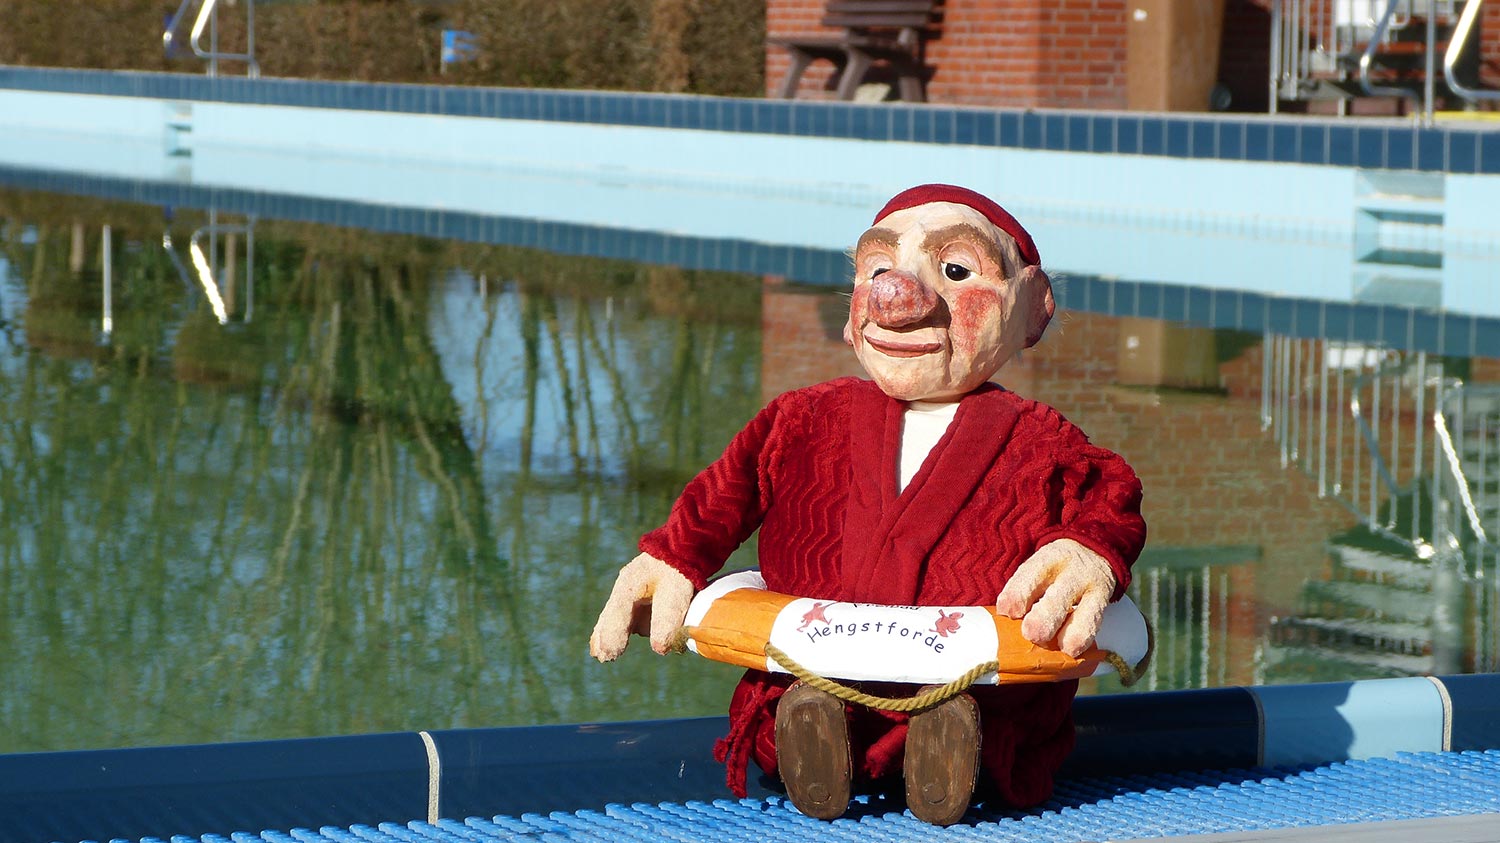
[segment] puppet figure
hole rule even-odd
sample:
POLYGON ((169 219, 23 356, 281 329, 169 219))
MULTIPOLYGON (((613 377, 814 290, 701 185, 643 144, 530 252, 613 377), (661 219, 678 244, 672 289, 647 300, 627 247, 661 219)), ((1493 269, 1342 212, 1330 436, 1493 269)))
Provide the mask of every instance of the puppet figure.
MULTIPOLYGON (((1032 239, 1015 219, 995 202, 966 188, 934 184, 911 188, 891 199, 856 243, 853 292, 845 337, 872 380, 844 378, 785 393, 773 400, 733 439, 722 456, 688 484, 664 525, 641 538, 638 556, 622 569, 589 643, 593 656, 607 662, 622 653, 631 630, 649 635, 653 649, 665 653, 697 590, 758 527, 760 567, 769 590, 820 600, 931 606, 989 605, 1020 622, 1025 639, 1075 655, 1092 644, 1107 604, 1122 595, 1145 537, 1139 480, 1119 456, 1093 445, 1055 410, 988 382, 1010 358, 1039 340, 1055 309, 1051 287, 1032 239)), ((848 704, 786 675, 749 670, 730 702, 730 734, 715 746, 733 792, 743 796, 749 759, 784 782, 792 802, 806 814, 831 820, 847 811, 852 785, 904 777, 908 808, 920 819, 946 826, 962 818, 976 790, 1020 808, 1048 798, 1054 774, 1073 745, 1072 703, 1077 681, 979 687, 910 716, 848 704)), ((949 632, 961 619, 949 614, 949 632)))

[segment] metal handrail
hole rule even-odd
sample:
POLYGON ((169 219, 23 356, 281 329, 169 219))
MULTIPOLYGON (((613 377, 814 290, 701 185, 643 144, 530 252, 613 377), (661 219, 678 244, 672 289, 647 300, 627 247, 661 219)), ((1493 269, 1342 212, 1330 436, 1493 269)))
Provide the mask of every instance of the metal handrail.
MULTIPOLYGON (((241 61, 246 63, 248 77, 257 78, 260 74, 259 65, 254 56, 254 0, 245 0, 247 20, 247 47, 245 53, 232 53, 220 52, 217 47, 217 0, 203 0, 190 32, 189 44, 195 55, 208 61, 207 73, 211 76, 218 76, 218 62, 222 60, 241 61), (205 50, 200 43, 205 29, 210 30, 211 47, 205 50)), ((177 37, 177 32, 187 12, 194 0, 182 0, 177 11, 170 20, 162 36, 165 47, 170 48, 177 37)))
MULTIPOLYGON (((1403 0, 1388 0, 1387 6, 1368 42, 1358 62, 1360 87, 1368 94, 1374 96, 1407 96, 1412 93, 1406 88, 1376 85, 1371 81, 1370 76, 1375 56, 1380 46, 1384 44, 1388 33, 1392 27, 1398 6, 1403 0)), ((1427 51, 1431 53, 1435 45, 1429 41, 1427 51)))
POLYGON ((1468 0, 1452 35, 1444 57, 1444 74, 1447 85, 1454 94, 1470 102, 1477 102, 1483 100, 1500 100, 1500 90, 1488 90, 1469 87, 1458 81, 1455 71, 1456 66, 1469 42, 1483 5, 1483 0, 1468 0))
POLYGON ((1440 408, 1433 416, 1435 430, 1450 471, 1454 477, 1466 517, 1471 528, 1480 542, 1487 544, 1489 540, 1471 492, 1470 484, 1448 429, 1444 414, 1440 408))
POLYGON ((163 232, 162 245, 186 289, 200 291, 206 298, 219 325, 228 324, 229 316, 220 286, 214 275, 213 265, 217 262, 217 235, 222 234, 245 234, 246 264, 245 270, 246 294, 243 314, 239 321, 246 323, 252 322, 254 300, 254 285, 255 217, 250 217, 242 224, 217 223, 215 212, 211 210, 209 223, 196 228, 188 237, 188 251, 194 272, 189 271, 177 254, 170 231, 163 232), (211 237, 207 255, 201 241, 205 235, 211 237))

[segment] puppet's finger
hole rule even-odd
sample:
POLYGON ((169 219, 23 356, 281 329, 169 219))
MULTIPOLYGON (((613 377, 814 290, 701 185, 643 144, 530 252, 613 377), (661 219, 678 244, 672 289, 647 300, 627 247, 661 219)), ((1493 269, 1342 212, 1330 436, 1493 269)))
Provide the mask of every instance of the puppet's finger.
POLYGON ((616 659, 627 647, 633 604, 622 607, 611 599, 605 606, 597 620, 591 635, 589 645, 590 654, 599 661, 606 662, 616 659))
POLYGON ((653 650, 660 654, 666 654, 670 649, 673 636, 683 623, 693 596, 692 584, 678 572, 672 571, 676 579, 664 575, 658 583, 653 600, 650 622, 650 641, 653 650))
POLYGON ((1029 558, 1013 574, 996 599, 996 612, 1013 619, 1022 619, 1056 578, 1055 556, 1043 548, 1029 558))
POLYGON ((597 620, 590 639, 590 655, 602 662, 613 661, 627 648, 629 636, 635 623, 638 602, 649 600, 653 578, 643 568, 638 557, 621 569, 612 587, 611 592, 597 620))
POLYGON ((1035 644, 1047 644, 1055 638, 1079 597, 1074 581, 1064 578, 1053 583, 1024 616, 1021 627, 1023 637, 1035 644))
POLYGON ((1091 590, 1085 593, 1063 624, 1057 638, 1058 648, 1068 655, 1074 657, 1079 656, 1094 643, 1103 617, 1108 604, 1108 593, 1095 590, 1091 590))

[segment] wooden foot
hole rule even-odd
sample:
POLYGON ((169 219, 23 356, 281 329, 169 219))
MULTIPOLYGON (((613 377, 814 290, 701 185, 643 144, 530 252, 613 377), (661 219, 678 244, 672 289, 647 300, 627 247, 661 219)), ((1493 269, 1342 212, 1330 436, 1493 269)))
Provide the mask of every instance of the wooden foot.
POLYGON ((919 819, 940 826, 952 825, 962 819, 970 804, 978 772, 980 739, 978 709, 972 697, 962 694, 928 710, 912 716, 909 722, 904 761, 905 786, 909 810, 919 819))
POLYGON ((849 804, 852 782, 852 763, 844 703, 827 693, 797 682, 782 696, 777 707, 775 727, 778 770, 793 804, 807 816, 828 820, 843 816, 849 804))

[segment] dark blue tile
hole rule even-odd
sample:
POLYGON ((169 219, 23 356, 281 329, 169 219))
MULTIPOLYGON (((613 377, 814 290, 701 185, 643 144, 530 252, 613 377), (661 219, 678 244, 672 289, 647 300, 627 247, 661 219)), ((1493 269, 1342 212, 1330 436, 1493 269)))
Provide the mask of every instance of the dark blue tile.
POLYGON ((1500 358, 1500 319, 1488 318, 1477 318, 1475 322, 1473 339, 1472 356, 1490 358, 1500 358))
POLYGON ((675 96, 666 96, 662 98, 665 108, 665 124, 666 128, 691 129, 690 118, 688 111, 688 103, 684 98, 675 96))
MULTIPOLYGON (((500 104, 504 119, 525 119, 528 107, 529 92, 522 89, 511 89, 503 92, 500 104)), ((401 94, 398 86, 393 86, 392 97, 392 110, 399 110, 401 94)))
POLYGON ((1257 763, 1261 735, 1259 707, 1253 695, 1243 687, 1219 689, 1079 697, 1073 708, 1078 737, 1076 748, 1064 764, 1064 776, 1110 775, 1123 767, 1138 771, 1142 762, 1161 772, 1180 770, 1254 767, 1257 763), (1143 730, 1158 737, 1158 744, 1171 747, 1147 761, 1140 759, 1139 737, 1143 730))
POLYGON ((585 118, 585 100, 583 96, 571 93, 559 94, 554 97, 554 112, 553 119, 562 122, 583 122, 585 118))
POLYGON ((1478 133, 1455 131, 1448 134, 1448 172, 1463 174, 1478 173, 1478 133))
POLYGON ((1433 172, 1444 172, 1447 168, 1446 132, 1435 128, 1423 128, 1416 131, 1416 166, 1418 170, 1433 172))
POLYGON ((911 139, 916 142, 925 143, 930 143, 934 141, 936 136, 934 108, 920 108, 912 111, 912 129, 911 139))
POLYGON ((884 141, 888 139, 890 131, 889 120, 889 109, 883 106, 858 105, 853 107, 851 114, 851 135, 856 138, 868 140, 884 141))
POLYGON ((1345 340, 1353 337, 1353 307, 1347 303, 1333 302, 1326 302, 1323 306, 1322 320, 1323 324, 1323 338, 1331 340, 1345 340))
POLYGON ((1382 127, 1365 126, 1356 128, 1356 151, 1355 166, 1370 169, 1382 169, 1386 167, 1387 159, 1386 130, 1382 127))
POLYGON ((630 118, 630 110, 629 103, 623 96, 612 94, 597 94, 597 104, 600 110, 600 120, 605 123, 614 125, 627 124, 630 118))
POLYGON ((901 105, 891 107, 890 140, 899 141, 910 141, 913 136, 913 107, 901 105))
POLYGON ((1478 172, 1489 174, 1500 173, 1500 131, 1486 131, 1479 134, 1480 158, 1478 172))
POLYGON ((790 134, 792 113, 790 101, 776 101, 767 103, 767 110, 757 113, 761 119, 759 131, 775 134, 790 134))
POLYGON ((1065 150, 1073 152, 1093 152, 1090 135, 1091 131, 1092 116, 1085 114, 1071 114, 1066 116, 1065 125, 1065 150))
POLYGON ((831 104, 828 108, 828 118, 827 137, 846 138, 851 137, 852 115, 852 107, 840 102, 839 104, 831 104))
POLYGON ((1218 121, 1218 157, 1223 160, 1242 160, 1245 156, 1245 123, 1241 121, 1218 121))
POLYGON ((660 100, 663 107, 663 125, 668 128, 689 129, 693 128, 693 115, 690 107, 691 101, 683 97, 670 95, 661 95, 660 100))
POLYGON ((1166 125, 1166 154, 1171 157, 1188 157, 1191 153, 1191 123, 1186 120, 1175 118, 1168 118, 1164 121, 1166 125))
POLYGON ((1298 145, 1299 136, 1298 131, 1299 127, 1293 124, 1277 123, 1271 125, 1270 160, 1281 162, 1296 162, 1300 160, 1298 145))
POLYGON ((1128 316, 1142 316, 1141 299, 1143 285, 1135 282, 1116 282, 1116 294, 1111 302, 1111 313, 1115 315, 1128 316))
POLYGON ((1133 315, 1148 318, 1162 318, 1163 287, 1158 283, 1144 282, 1135 285, 1135 305, 1133 309, 1133 315))
POLYGON ((1160 301, 1159 318, 1175 322, 1187 322, 1187 296, 1188 288, 1175 285, 1162 286, 1160 294, 1160 301))
POLYGON ((1217 137, 1218 121, 1202 120, 1195 120, 1190 123, 1191 132, 1190 151, 1191 156, 1195 158, 1218 158, 1217 137))
POLYGON ((1289 334, 1293 333, 1295 322, 1295 313, 1293 301, 1282 298, 1267 298, 1265 302, 1265 323, 1262 329, 1278 333, 1289 334))
POLYGON ((1147 155, 1163 155, 1166 149, 1165 122, 1163 118, 1148 117, 1141 120, 1141 136, 1139 153, 1147 155))
MULTIPOLYGON (((998 144, 1003 147, 1020 147, 1022 143, 1022 115, 1014 112, 1003 112, 997 115, 998 139, 998 144)), ((1500 168, 1500 149, 1494 155, 1496 168, 1500 168)))
POLYGON ((1294 301, 1293 310, 1293 333, 1301 337, 1317 336, 1322 323, 1322 302, 1305 299, 1299 299, 1294 301))
POLYGON ((990 115, 968 110, 957 112, 954 116, 954 134, 953 141, 958 144, 967 145, 980 144, 980 127, 981 123, 989 126, 993 135, 993 120, 990 115))
POLYGON ((1415 164, 1415 130, 1404 127, 1391 127, 1386 129, 1387 141, 1387 169, 1412 169, 1415 164))
POLYGON ((1443 353, 1451 355, 1466 356, 1472 356, 1475 343, 1475 332, 1476 322, 1472 317, 1455 315, 1448 316, 1445 322, 1444 338, 1446 347, 1443 353))
POLYGON ((1348 335, 1349 339, 1362 342, 1378 342, 1382 340, 1383 334, 1383 308, 1375 306, 1355 304, 1351 307, 1350 328, 1348 335))
POLYGON ((788 102, 790 134, 809 134, 810 124, 810 117, 809 110, 804 103, 793 100, 788 102))
POLYGON ((1044 137, 1044 132, 1042 116, 1034 112, 1028 111, 1021 115, 1020 147, 1031 149, 1037 149, 1042 148, 1044 137))
POLYGON ((1311 124, 1299 126, 1298 161, 1304 164, 1322 165, 1327 164, 1328 126, 1321 124, 1311 124))
POLYGON ((1355 128, 1347 126, 1334 126, 1329 128, 1328 139, 1328 163, 1332 165, 1349 167, 1356 166, 1355 128))
POLYGON ((1058 114, 1048 114, 1043 116, 1042 127, 1042 146, 1046 149, 1056 151, 1062 151, 1066 149, 1067 138, 1066 129, 1066 115, 1058 114))
POLYGON ((818 103, 806 107, 806 113, 801 120, 806 130, 799 133, 820 137, 827 137, 831 134, 832 118, 830 111, 830 104, 818 103))
POLYGON ((1213 325, 1214 305, 1213 291, 1195 287, 1188 287, 1186 291, 1185 312, 1183 320, 1194 324, 1208 326, 1213 325))
POLYGON ((933 142, 943 144, 950 144, 955 143, 956 124, 956 111, 952 109, 942 109, 935 114, 933 125, 933 142))
POLYGON ((1440 328, 1440 314, 1430 311, 1413 311, 1411 317, 1411 342, 1409 350, 1438 353, 1441 333, 1440 328))
POLYGON ((1142 123, 1141 118, 1132 116, 1120 116, 1117 122, 1116 131, 1116 151, 1121 154, 1137 154, 1141 152, 1142 123))
POLYGON ((1114 154, 1117 150, 1116 134, 1118 119, 1113 115, 1095 115, 1090 117, 1091 123, 1089 152, 1099 154, 1114 154))

